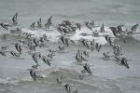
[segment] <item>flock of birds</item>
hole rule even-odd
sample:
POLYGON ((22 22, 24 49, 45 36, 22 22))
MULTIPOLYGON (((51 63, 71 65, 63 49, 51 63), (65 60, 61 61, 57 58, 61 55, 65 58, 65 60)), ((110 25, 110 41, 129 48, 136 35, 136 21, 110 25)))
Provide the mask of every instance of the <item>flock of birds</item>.
MULTIPOLYGON (((9 51, 7 46, 1 46, 0 55, 2 56, 6 56, 7 53, 10 53, 13 57, 17 57, 17 58, 22 56, 23 50, 22 45, 26 46, 27 47, 29 51, 28 53, 32 58, 35 63, 35 65, 32 65, 30 70, 29 71, 30 75, 33 79, 34 81, 38 80, 43 79, 43 77, 37 74, 38 67, 40 66, 39 62, 39 58, 49 66, 51 66, 51 62, 53 61, 53 57, 55 56, 57 52, 65 52, 65 49, 70 46, 70 43, 75 43, 75 41, 69 39, 69 35, 73 33, 78 29, 79 29, 79 32, 83 26, 86 27, 92 31, 94 29, 93 28, 97 27, 94 22, 95 21, 89 22, 85 22, 84 24, 80 23, 73 23, 68 20, 66 20, 61 23, 56 25, 52 24, 52 16, 48 19, 46 24, 43 26, 41 17, 37 22, 33 22, 30 26, 30 29, 40 28, 40 29, 44 27, 47 29, 48 29, 51 27, 57 28, 57 32, 58 31, 61 33, 60 40, 63 45, 59 46, 58 45, 58 50, 49 49, 48 51, 49 51, 48 55, 45 55, 40 52, 36 52, 36 48, 38 47, 40 48, 45 47, 46 43, 49 42, 49 39, 48 39, 46 34, 39 38, 31 37, 33 36, 29 33, 22 33, 22 31, 20 27, 18 25, 18 13, 17 13, 13 16, 12 21, 12 23, 0 23, 0 26, 4 29, 9 31, 9 28, 13 27, 17 27, 16 28, 15 30, 10 30, 11 34, 13 33, 17 33, 21 35, 21 34, 25 36, 24 38, 20 39, 17 40, 15 44, 14 42, 15 49, 18 51, 9 51)), ((78 65, 82 65, 83 70, 82 68, 80 75, 79 73, 79 79, 82 80, 83 80, 86 75, 92 75, 92 72, 90 68, 92 66, 94 66, 87 63, 89 55, 89 51, 96 51, 100 52, 100 50, 102 47, 102 45, 98 43, 95 43, 95 40, 89 41, 85 39, 83 39, 78 41, 85 47, 85 50, 77 50, 77 52, 75 56, 75 59, 78 64, 78 65)), ((127 59, 129 58, 123 56, 122 47, 119 45, 114 43, 113 41, 114 37, 113 37, 106 35, 104 36, 109 45, 112 47, 113 53, 112 55, 108 52, 103 53, 103 57, 106 59, 114 59, 120 64, 124 66, 129 69, 130 67, 128 63, 131 59, 127 59)), ((124 25, 120 25, 116 27, 110 27, 111 30, 114 36, 118 39, 125 43, 126 43, 125 37, 133 35, 133 33, 135 33, 138 27, 138 24, 136 24, 132 26, 130 30, 126 29, 126 31, 125 31, 121 28, 125 26, 124 25)), ((57 79, 57 83, 60 84, 64 85, 65 88, 68 93, 78 93, 78 89, 77 89, 72 92, 71 87, 74 84, 68 83, 63 83, 63 77, 58 77, 57 79)), ((100 28, 100 33, 104 33, 105 32, 104 25, 104 23, 100 28)), ((99 36, 99 32, 95 31, 93 31, 93 36, 97 37, 99 36)), ((6 35, 4 35, 4 38, 6 38, 6 35)))

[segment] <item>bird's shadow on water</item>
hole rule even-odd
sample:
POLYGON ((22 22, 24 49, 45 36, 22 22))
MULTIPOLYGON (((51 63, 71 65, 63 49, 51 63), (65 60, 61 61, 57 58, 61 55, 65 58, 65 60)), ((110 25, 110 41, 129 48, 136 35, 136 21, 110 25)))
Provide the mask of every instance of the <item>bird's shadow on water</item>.
POLYGON ((62 54, 69 53, 68 49, 67 51, 57 51, 57 53, 62 54))
POLYGON ((76 65, 82 66, 86 63, 89 63, 86 61, 81 62, 73 61, 72 63, 76 65))
POLYGON ((122 66, 121 62, 114 59, 102 57, 98 59, 102 59, 103 61, 110 62, 114 62, 114 64, 118 64, 118 65, 122 66))
POLYGON ((113 62, 119 65, 121 65, 121 62, 115 59, 112 59, 113 62))
POLYGON ((112 59, 110 58, 100 57, 99 59, 103 60, 104 61, 110 61, 112 59))
POLYGON ((24 58, 20 57, 10 57, 17 60, 24 60, 24 58))

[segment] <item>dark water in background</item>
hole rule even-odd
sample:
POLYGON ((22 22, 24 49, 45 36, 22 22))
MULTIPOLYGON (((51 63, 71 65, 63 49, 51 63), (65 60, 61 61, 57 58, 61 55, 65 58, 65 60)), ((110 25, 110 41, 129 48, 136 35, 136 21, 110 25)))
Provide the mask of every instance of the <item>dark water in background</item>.
POLYGON ((18 12, 20 16, 19 19, 21 22, 22 23, 30 24, 30 23, 39 19, 40 17, 44 19, 44 23, 48 17, 52 15, 53 17, 54 15, 53 22, 60 22, 60 20, 69 19, 73 20, 74 21, 79 21, 96 20, 94 21, 101 24, 103 23, 111 25, 114 24, 119 24, 126 23, 130 24, 139 23, 140 15, 140 1, 138 0, 0 0, 0 20, 6 20, 10 19, 15 12, 18 12))
MULTIPOLYGON (((131 68, 129 70, 124 67, 117 64, 112 60, 108 61, 102 60, 102 53, 107 51, 111 51, 109 46, 105 46, 100 53, 95 52, 90 55, 89 59, 89 63, 95 65, 92 69, 94 75, 88 77, 82 81, 77 77, 78 73, 81 69, 81 66, 76 66, 73 62, 75 61, 74 56, 78 49, 86 49, 79 45, 72 45, 69 49, 71 52, 67 54, 57 54, 52 63, 54 67, 48 67, 41 61, 41 66, 42 74, 47 76, 44 81, 33 82, 29 75, 29 73, 27 69, 31 67, 34 63, 31 57, 26 53, 23 53, 22 58, 23 56, 24 60, 19 60, 21 59, 15 60, 9 55, 5 58, 0 56, 0 93, 67 93, 64 87, 60 85, 56 84, 56 77, 63 75, 67 78, 67 82, 75 83, 73 88, 79 89, 79 93, 135 93, 139 93, 140 89, 140 73, 139 75, 140 67, 139 57, 140 53, 140 45, 139 41, 134 41, 136 40, 129 39, 125 45, 121 42, 116 42, 122 46, 125 52, 125 55, 133 60, 129 63, 131 68), (52 72, 55 66, 60 66, 60 68, 64 68, 60 72, 54 73, 52 72)), ((0 22, 6 21, 11 21, 11 17, 17 12, 19 13, 19 23, 26 27, 34 21, 37 21, 40 17, 43 18, 43 22, 46 22, 47 18, 52 15, 53 17, 53 22, 56 23, 66 19, 72 19, 70 20, 81 22, 81 21, 92 20, 92 19, 99 24, 105 23, 106 25, 127 24, 132 24, 139 23, 140 15, 140 0, 0 0, 0 22)), ((10 44, 11 42, 0 41, 0 46, 10 44)), ((48 45, 52 48, 56 49, 56 44, 52 44, 48 45)), ((11 45, 10 49, 15 51, 14 45, 11 45)), ((23 48, 25 52, 27 52, 26 48, 23 48)), ((42 51, 47 50, 43 49, 42 51)))

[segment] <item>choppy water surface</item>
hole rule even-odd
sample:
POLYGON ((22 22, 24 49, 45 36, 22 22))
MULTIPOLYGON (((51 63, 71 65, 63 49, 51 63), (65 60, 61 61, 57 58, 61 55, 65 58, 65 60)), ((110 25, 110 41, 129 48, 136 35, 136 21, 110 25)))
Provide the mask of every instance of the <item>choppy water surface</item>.
POLYGON ((139 11, 140 5, 139 7, 140 1, 138 0, 114 0, 38 0, 13 0, 1 0, 0 3, 0 11, 1 11, 0 15, 0 19, 3 20, 8 20, 13 14, 13 12, 19 12, 20 16, 20 19, 21 23, 24 22, 27 24, 30 24, 30 22, 35 21, 39 18, 42 17, 45 22, 47 18, 51 15, 55 16, 54 17, 54 22, 59 22, 60 20, 69 19, 76 21, 83 21, 90 20, 94 20, 98 23, 105 23, 112 24, 129 23, 127 24, 139 23, 140 15, 140 9, 139 11))
MULTIPOLYGON (((22 46, 23 50, 23 54, 19 59, 11 57, 10 53, 7 57, 0 56, 0 93, 61 93, 67 93, 63 85, 57 84, 56 79, 58 77, 63 76, 66 83, 73 83, 74 85, 71 90, 79 89, 79 93, 139 93, 140 89, 140 73, 139 75, 140 67, 139 57, 140 53, 140 41, 139 34, 133 38, 129 38, 125 41, 128 42, 125 44, 119 41, 115 41, 115 43, 120 44, 123 49, 124 55, 133 60, 129 61, 130 69, 128 69, 123 66, 119 65, 113 60, 104 60, 102 53, 105 52, 112 51, 111 47, 108 44, 103 46, 103 47, 99 53, 96 51, 90 51, 88 61, 89 64, 94 65, 91 69, 94 75, 86 76, 83 80, 79 80, 78 76, 83 66, 75 64, 76 61, 74 57, 78 49, 85 50, 86 48, 80 44, 71 44, 67 49, 70 53, 65 53, 63 54, 57 53, 52 62, 52 66, 50 67, 48 66, 40 60, 39 62, 41 66, 39 69, 41 73, 45 78, 39 81, 34 82, 30 76, 28 69, 34 64, 31 56, 27 54, 28 50, 24 45, 22 46), (53 72, 58 67, 60 71, 53 72)), ((23 31, 35 34, 37 36, 41 35, 46 31, 38 30, 32 31, 28 29, 29 25, 34 21, 37 21, 40 17, 43 19, 43 23, 45 23, 48 17, 53 16, 53 23, 56 24, 61 22, 62 20, 69 19, 75 22, 80 22, 92 20, 95 20, 95 23, 99 24, 103 24, 103 23, 107 26, 119 24, 123 24, 130 25, 137 23, 139 23, 140 16, 140 12, 139 8, 140 0, 0 0, 0 22, 7 22, 11 21, 11 18, 15 12, 19 12, 19 18, 18 18, 20 25, 24 26, 23 31)), ((52 42, 48 42, 46 47, 41 48, 37 48, 37 51, 41 51, 42 53, 46 54, 48 53, 47 49, 52 49, 56 50, 58 46, 63 43, 57 42, 56 36, 61 33, 47 33, 48 35, 53 36, 52 42)), ((7 49, 16 51, 13 43, 18 39, 12 36, 8 38, 10 40, 3 40, 0 36, 0 46, 6 45, 11 46, 7 49)), ((0 27, 0 33, 9 33, 9 32, 0 27)), ((103 43, 107 43, 101 38, 98 42, 103 43)), ((82 28, 89 33, 90 33, 88 29, 82 28)), ((73 39, 77 39, 76 35, 73 39)))
MULTIPOLYGON (((58 77, 63 76, 66 83, 72 83, 74 84, 73 89, 79 89, 80 93, 92 93, 93 91, 96 93, 119 93, 117 92, 124 93, 137 93, 139 92, 140 76, 138 72, 140 71, 140 67, 139 58, 140 53, 138 50, 140 46, 139 41, 131 40, 131 39, 127 41, 127 45, 119 42, 115 42, 117 43, 121 45, 122 45, 124 51, 126 51, 125 56, 126 56, 132 59, 132 60, 133 61, 129 62, 130 68, 130 69, 125 68, 124 66, 118 65, 115 61, 111 60, 103 60, 102 52, 110 51, 110 47, 108 45, 103 47, 100 53, 96 52, 90 53, 90 55, 88 63, 95 66, 91 68, 93 75, 85 77, 84 80, 79 80, 78 74, 79 74, 82 68, 82 67, 75 64, 75 61, 74 56, 77 51, 77 49, 85 49, 83 46, 79 45, 70 45, 72 46, 67 49, 71 51, 70 52, 65 54, 56 54, 53 61, 52 62, 52 66, 50 67, 41 61, 39 61, 40 65, 39 69, 42 75, 45 76, 45 79, 36 82, 32 80, 27 69, 29 69, 34 63, 34 62, 31 57, 26 53, 22 54, 22 58, 20 59, 15 59, 10 57, 12 56, 8 55, 6 56, 8 57, 1 57, 0 76, 0 89, 1 93, 23 93, 27 92, 32 93, 39 93, 37 92, 43 93, 48 92, 55 93, 59 92, 66 93, 64 86, 57 84, 56 79, 58 77), (59 71, 54 72, 55 67, 59 67, 59 71)), ((56 49, 59 44, 55 44, 49 43, 49 47, 56 49)), ((42 48, 44 49, 42 49, 38 51, 46 52, 47 48, 42 48)), ((1 41, 1 44, 8 44, 9 42, 4 43, 6 42, 1 41)), ((23 48, 25 52, 28 50, 24 48, 23 48)), ((14 50, 14 47, 9 48, 14 50)))

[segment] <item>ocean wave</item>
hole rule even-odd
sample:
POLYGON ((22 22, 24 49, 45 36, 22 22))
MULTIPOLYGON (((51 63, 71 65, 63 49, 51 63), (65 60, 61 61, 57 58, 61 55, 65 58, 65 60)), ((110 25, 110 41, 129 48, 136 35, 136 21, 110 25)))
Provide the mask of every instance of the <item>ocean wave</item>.
MULTIPOLYGON (((41 81, 51 84, 57 84, 56 78, 57 79, 59 77, 63 77, 63 81, 66 83, 66 82, 73 81, 81 82, 82 84, 82 82, 84 83, 86 82, 81 81, 79 78, 80 72, 78 71, 72 70, 69 68, 55 67, 56 68, 52 68, 45 70, 47 69, 42 70, 40 74, 43 78, 42 80, 38 80, 38 82, 43 82, 41 81)), ((27 83, 27 84, 31 82, 35 82, 34 81, 29 75, 25 75, 25 76, 18 78, 20 77, 10 78, 11 77, 4 78, 0 78, 0 84, 7 85, 5 84, 17 85, 21 83, 27 83)), ((98 79, 97 76, 94 76, 94 79, 98 79)), ((102 77, 101 81, 103 79, 102 77)), ((92 80, 91 78, 90 80, 92 80)))
MULTIPOLYGON (((68 69, 57 67, 58 68, 54 67, 56 68, 52 68, 45 70, 47 69, 42 69, 40 74, 43 78, 43 80, 38 80, 38 82, 43 82, 41 81, 46 82, 50 84, 53 83, 51 84, 56 84, 57 83, 56 80, 57 77, 62 76, 67 79, 69 78, 76 79, 74 78, 79 79, 78 76, 78 72, 68 69)), ((0 85, 9 85, 9 84, 13 85, 17 85, 21 83, 27 83, 34 82, 34 81, 29 75, 25 75, 21 77, 17 77, 11 78, 10 77, 4 78, 0 78, 0 85)))
MULTIPOLYGON (((77 42, 84 39, 88 41, 93 41, 94 39, 95 43, 100 43, 98 44, 104 45, 108 43, 105 38, 106 34, 107 35, 110 37, 115 38, 112 40, 118 39, 116 38, 115 37, 111 30, 108 26, 104 26, 104 30, 106 31, 102 32, 99 30, 101 30, 101 26, 96 26, 92 28, 92 30, 84 26, 81 26, 83 27, 79 30, 80 29, 76 29, 76 31, 74 33, 68 34, 68 38, 71 40, 72 40, 77 43, 79 43, 77 42), (94 35, 94 33, 96 33, 99 35, 94 35)), ((34 37, 39 38, 43 36, 44 35, 46 35, 48 40, 51 42, 59 42, 60 40, 61 35, 62 37, 62 33, 61 33, 57 30, 57 26, 55 25, 50 28, 49 29, 45 28, 32 28, 34 29, 23 27, 19 27, 21 28, 21 32, 24 33, 29 33, 34 37)), ((4 36, 6 34, 8 35, 6 36, 13 37, 15 38, 16 36, 17 38, 24 37, 23 35, 22 37, 22 35, 18 33, 16 34, 17 33, 11 34, 13 33, 9 34, 11 32, 5 31, 0 30, 0 37, 4 36)), ((137 40, 140 40, 140 32, 139 28, 138 28, 135 33, 132 34, 131 37, 137 40)), ((130 24, 125 24, 125 27, 123 28, 124 32, 126 29, 131 29, 130 26, 131 28, 130 24)))
POLYGON ((89 91, 89 92, 94 90, 95 91, 97 92, 95 93, 101 93, 99 92, 107 93, 108 90, 109 91, 117 91, 117 90, 121 91, 119 86, 112 80, 104 78, 99 77, 94 75, 90 75, 86 77, 82 80, 80 80, 78 74, 79 76, 79 72, 77 72, 73 70, 61 68, 59 68, 59 71, 54 72, 50 72, 45 78, 44 76, 44 80, 42 80, 34 82, 32 79, 28 78, 20 79, 16 80, 12 79, 14 80, 8 79, 4 80, 0 79, 1 84, 6 85, 10 85, 8 84, 12 85, 12 89, 16 89, 14 90, 18 91, 17 88, 17 87, 20 88, 24 88, 18 85, 20 85, 20 84, 29 90, 29 86, 30 87, 32 91, 32 88, 42 86, 38 91, 41 91, 42 89, 46 89, 46 86, 51 87, 53 89, 58 89, 56 88, 61 89, 57 91, 61 91, 65 90, 63 86, 65 84, 70 83, 74 85, 75 86, 71 88, 75 88, 74 87, 79 89, 79 91, 89 91), (63 77, 63 84, 57 84, 56 78, 57 79, 59 77, 63 77), (104 92, 105 90, 106 92, 104 92))
MULTIPOLYGON (((105 32, 101 33, 100 32, 100 27, 93 28, 93 29, 92 31, 85 27, 84 27, 80 30, 76 30, 76 32, 69 37, 69 39, 74 41, 76 42, 82 39, 86 39, 87 41, 91 41, 95 40, 96 43, 101 43, 99 44, 105 45, 107 42, 104 37, 106 35, 111 36, 109 37, 114 37, 113 33, 112 32, 109 28, 110 27, 105 27, 105 32), (93 32, 96 31, 99 33, 99 36, 93 36, 93 32), (86 35, 83 35, 84 34, 86 35)), ((59 33, 56 29, 54 29, 51 31, 47 31, 42 29, 38 29, 32 30, 33 29, 22 28, 22 32, 29 33, 33 35, 34 37, 38 37, 38 38, 44 35, 45 33, 47 37, 48 37, 49 41, 54 42, 56 42, 61 41, 59 39, 61 35, 60 31, 59 33)))
MULTIPOLYGON (((93 41, 94 39, 95 43, 99 43, 103 45, 107 44, 107 42, 105 38, 106 34, 107 35, 110 37, 116 38, 115 37, 112 32, 110 28, 106 26, 104 27, 105 31, 106 32, 100 32, 100 28, 102 27, 98 26, 100 27, 96 27, 91 30, 85 27, 82 27, 81 30, 79 30, 77 29, 74 34, 70 35, 69 39, 74 41, 76 42, 80 40, 84 39, 88 41, 93 41), (93 33, 94 32, 97 31, 98 34, 99 32, 99 36, 94 36, 93 33)), ((45 33, 47 37, 48 37, 49 41, 54 42, 58 42, 60 41, 61 33, 59 32, 55 29, 51 30, 52 31, 48 31, 41 29, 33 30, 25 28, 23 28, 22 31, 25 32, 30 33, 34 36, 39 38, 40 37, 44 35, 45 33)), ((140 40, 140 36, 139 31, 140 33, 139 28, 136 32, 136 33, 133 34, 132 37, 133 38, 137 40, 140 40)))
POLYGON ((20 79, 14 78, 8 78, 4 79, 0 78, 0 84, 5 84, 3 85, 9 84, 16 85, 20 82, 28 82, 33 80, 29 77, 25 77, 20 79))
MULTIPOLYGON (((100 26, 96 26, 98 27, 95 27, 91 30, 85 27, 82 27, 81 30, 76 29, 78 30, 74 31, 76 32, 69 35, 69 39, 74 41, 78 43, 78 41, 82 40, 83 39, 87 40, 88 41, 93 41, 94 39, 95 43, 99 43, 103 45, 107 44, 107 42, 105 38, 106 34, 107 35, 110 37, 116 38, 115 37, 110 28, 106 26, 104 28, 105 32, 100 32, 101 27, 100 26), (96 31, 99 34, 96 36, 95 37, 93 33, 96 31)), ((26 28, 22 27, 21 29, 22 33, 29 33, 34 37, 39 38, 43 36, 44 35, 46 35, 49 41, 52 42, 58 42, 60 41, 60 37, 63 35, 58 31, 57 31, 56 27, 52 27, 51 29, 45 29, 41 28, 41 29, 38 28, 34 29, 26 28)), ((140 40, 140 31, 138 28, 136 32, 137 33, 134 33, 131 37, 137 40, 140 40)), ((3 30, 0 34, 2 35, 10 32, 3 32, 3 30)), ((11 35, 9 34, 8 34, 9 36, 11 35)), ((14 36, 16 35, 14 34, 13 34, 14 36)), ((126 25, 127 27, 127 24, 126 25)))

